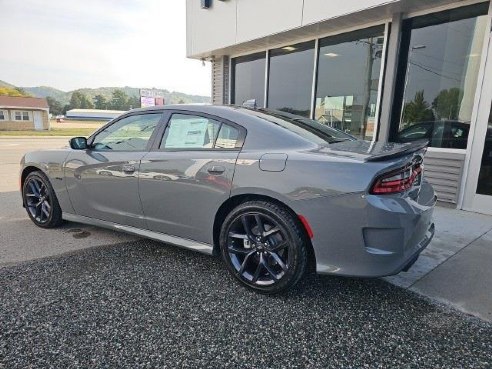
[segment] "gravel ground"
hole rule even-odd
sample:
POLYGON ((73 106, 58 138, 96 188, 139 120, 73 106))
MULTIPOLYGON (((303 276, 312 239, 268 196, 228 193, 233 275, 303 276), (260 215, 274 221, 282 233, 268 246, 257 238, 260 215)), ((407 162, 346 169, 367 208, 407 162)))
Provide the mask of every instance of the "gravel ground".
POLYGON ((310 276, 297 288, 286 295, 274 297, 259 295, 238 286, 218 259, 148 241, 139 241, 124 244, 99 247, 0 269, 0 368, 205 368, 287 368, 291 367, 380 368, 492 368, 492 326, 435 304, 380 280, 363 280, 328 277, 310 276))

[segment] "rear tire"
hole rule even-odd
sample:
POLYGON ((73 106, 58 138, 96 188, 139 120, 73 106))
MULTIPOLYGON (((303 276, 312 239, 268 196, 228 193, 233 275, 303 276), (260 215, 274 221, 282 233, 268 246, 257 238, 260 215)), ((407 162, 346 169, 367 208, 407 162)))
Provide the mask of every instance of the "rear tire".
POLYGON ((42 171, 34 171, 27 176, 24 182, 22 190, 23 201, 28 215, 34 224, 42 228, 51 228, 56 227, 62 224, 62 212, 54 190, 47 176, 42 171))
POLYGON ((295 216, 284 207, 267 201, 250 201, 239 205, 228 214, 222 225, 219 239, 222 258, 231 274, 245 286, 258 292, 269 294, 276 294, 292 288, 305 274, 307 262, 307 247, 301 226, 295 216))

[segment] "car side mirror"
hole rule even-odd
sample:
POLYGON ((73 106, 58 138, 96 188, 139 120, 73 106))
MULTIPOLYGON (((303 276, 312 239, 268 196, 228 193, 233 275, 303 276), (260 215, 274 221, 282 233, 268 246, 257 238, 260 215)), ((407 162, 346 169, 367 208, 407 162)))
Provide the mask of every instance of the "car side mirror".
POLYGON ((88 146, 87 139, 84 137, 75 137, 71 139, 70 138, 69 144, 70 142, 70 147, 75 150, 83 150, 88 148, 88 146))

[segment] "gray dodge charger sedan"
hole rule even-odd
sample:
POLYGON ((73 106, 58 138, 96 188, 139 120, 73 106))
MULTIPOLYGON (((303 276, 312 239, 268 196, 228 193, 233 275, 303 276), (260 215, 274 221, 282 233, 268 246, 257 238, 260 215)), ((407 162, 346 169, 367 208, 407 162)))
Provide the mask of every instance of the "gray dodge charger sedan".
POLYGON ((423 162, 426 142, 395 144, 366 142, 312 120, 278 111, 232 106, 205 106, 179 105, 133 110, 111 121, 88 138, 77 137, 70 140, 70 148, 27 153, 21 163, 21 185, 23 204, 30 218, 38 226, 46 228, 59 226, 64 219, 123 231, 210 254, 220 254, 232 275, 245 285, 259 292, 276 293, 293 286, 311 267, 319 273, 366 277, 375 277, 395 274, 410 267, 434 235, 432 214, 436 199, 433 189, 425 180, 423 162))

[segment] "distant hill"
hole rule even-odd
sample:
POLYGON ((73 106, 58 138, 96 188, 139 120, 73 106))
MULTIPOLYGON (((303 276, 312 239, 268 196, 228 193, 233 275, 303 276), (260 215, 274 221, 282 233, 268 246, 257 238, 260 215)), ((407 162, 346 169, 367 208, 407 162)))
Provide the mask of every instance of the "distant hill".
POLYGON ((14 87, 17 87, 13 85, 8 83, 1 80, 0 81, 0 87, 16 88, 14 87))
MULTIPOLYGON (((111 87, 89 88, 83 88, 76 90, 67 92, 48 86, 37 86, 35 87, 20 87, 21 89, 35 97, 52 97, 59 101, 63 106, 69 103, 72 93, 76 91, 80 91, 86 95, 91 99, 97 95, 103 95, 106 99, 110 99, 114 90, 121 89, 129 96, 139 96, 139 88, 124 86, 126 87, 111 87)), ((165 93, 165 104, 172 104, 181 102, 186 103, 210 103, 210 96, 191 95, 174 91, 163 90, 165 93)), ((15 88, 16 86, 0 80, 0 87, 6 87, 15 88)))
POLYGON ((64 104, 68 103, 69 100, 68 93, 49 86, 41 86, 37 87, 21 87, 24 91, 36 97, 47 97, 49 96, 54 98, 64 104))
MULTIPOLYGON (((139 88, 126 86, 124 87, 102 87, 93 89, 91 88, 84 88, 77 90, 83 93, 89 97, 89 98, 93 98, 97 95, 102 95, 107 99, 111 99, 113 91, 118 89, 122 90, 129 96, 139 96, 139 88)), ((181 101, 185 103, 210 103, 210 96, 191 95, 175 91, 171 92, 167 90, 163 89, 166 104, 173 104, 178 103, 181 101)), ((69 92, 70 96, 73 91, 69 92)))

